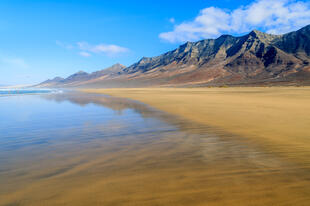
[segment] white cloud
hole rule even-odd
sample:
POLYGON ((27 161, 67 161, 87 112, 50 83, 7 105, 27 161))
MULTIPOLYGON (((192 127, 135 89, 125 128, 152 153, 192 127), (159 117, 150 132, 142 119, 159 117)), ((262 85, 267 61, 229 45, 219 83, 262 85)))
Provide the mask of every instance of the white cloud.
POLYGON ((86 42, 77 42, 78 47, 82 50, 89 50, 90 49, 90 45, 86 42))
POLYGON ((70 44, 65 43, 58 40, 56 40, 56 43, 57 45, 66 49, 74 49, 74 46, 70 44))
POLYGON ((79 51, 79 55, 83 56, 84 57, 90 57, 92 55, 90 53, 86 52, 82 52, 84 51, 80 52, 79 51))
POLYGON ((175 23, 175 18, 170 18, 169 21, 171 23, 175 23))
POLYGON ((213 38, 219 36, 220 34, 232 32, 237 34, 247 32, 251 30, 259 28, 269 33, 280 34, 295 30, 310 23, 310 2, 305 2, 293 0, 258 0, 253 3, 239 8, 232 11, 228 11, 220 8, 210 7, 201 10, 198 16, 194 20, 175 25, 173 31, 161 33, 159 36, 160 38, 170 42, 177 42, 192 41, 204 38, 213 38))
POLYGON ((85 52, 97 53, 98 54, 102 53, 107 55, 112 56, 119 54, 128 52, 129 50, 129 49, 116 45, 107 45, 105 44, 91 45, 86 42, 78 42, 77 44, 80 50, 84 51, 85 52))
POLYGON ((108 56, 115 56, 119 54, 125 53, 129 51, 127 48, 112 44, 108 45, 109 44, 104 44, 92 45, 86 42, 78 42, 74 45, 65 43, 57 40, 56 43, 59 46, 66 49, 71 50, 78 50, 78 54, 85 57, 89 57, 93 55, 91 54, 104 54, 108 56))
POLYGON ((4 57, 0 59, 0 63, 4 66, 2 67, 9 67, 15 69, 24 69, 29 68, 29 66, 25 61, 24 59, 18 58, 17 58, 4 57))

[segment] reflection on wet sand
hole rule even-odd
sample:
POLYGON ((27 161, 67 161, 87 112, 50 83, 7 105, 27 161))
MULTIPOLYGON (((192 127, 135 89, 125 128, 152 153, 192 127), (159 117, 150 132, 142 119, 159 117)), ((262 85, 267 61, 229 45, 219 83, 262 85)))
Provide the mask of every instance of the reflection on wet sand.
MULTIPOLYGON (((101 122, 104 114, 99 112, 100 107, 95 109, 98 113, 85 113, 92 120, 75 127, 58 127, 45 132, 31 133, 32 141, 42 140, 42 144, 33 144, 14 150, 3 147, 0 157, 0 178, 0 205, 183 205, 310 205, 310 169, 308 165, 302 165, 288 161, 270 151, 264 150, 240 139, 211 128, 182 120, 151 108, 144 104, 126 99, 93 94, 65 93, 63 94, 41 96, 46 100, 51 100, 63 104, 68 102, 82 106, 86 108, 95 105, 117 111, 114 115, 109 114, 109 121, 101 122)), ((58 121, 68 121, 77 122, 80 117, 72 115, 59 117, 58 121)))
POLYGON ((116 111, 120 116, 125 109, 130 109, 139 114, 144 118, 153 118, 158 119, 171 125, 175 126, 179 129, 184 131, 188 130, 192 133, 196 131, 199 133, 199 130, 204 130, 201 132, 206 132, 207 126, 200 125, 184 120, 160 111, 140 102, 132 100, 125 98, 112 97, 112 96, 96 94, 91 94, 75 92, 68 93, 55 95, 42 96, 46 99, 55 101, 59 103, 63 102, 68 101, 74 104, 77 104, 81 106, 85 106, 89 104, 93 104, 109 108, 116 111))

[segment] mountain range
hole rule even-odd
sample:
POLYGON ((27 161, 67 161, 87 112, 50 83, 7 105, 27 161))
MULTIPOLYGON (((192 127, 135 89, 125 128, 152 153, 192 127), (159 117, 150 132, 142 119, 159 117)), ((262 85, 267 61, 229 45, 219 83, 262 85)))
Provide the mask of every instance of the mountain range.
POLYGON ((215 39, 207 39, 195 42, 187 42, 176 49, 155 57, 144 57, 133 65, 126 67, 120 64, 116 64, 106 69, 91 73, 81 71, 72 75, 65 79, 59 77, 40 83, 37 87, 134 87, 157 86, 209 86, 232 85, 310 85, 310 25, 299 30, 282 35, 273 35, 254 30, 244 36, 236 37, 229 35, 223 35, 215 39))

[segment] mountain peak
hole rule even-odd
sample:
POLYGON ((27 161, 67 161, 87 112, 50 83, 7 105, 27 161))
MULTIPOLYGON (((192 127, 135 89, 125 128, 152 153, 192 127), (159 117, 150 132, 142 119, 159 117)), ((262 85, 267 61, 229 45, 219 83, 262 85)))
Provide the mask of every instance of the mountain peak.
POLYGON ((61 81, 65 79, 61 77, 60 77, 56 77, 51 80, 53 81, 61 81))
POLYGON ((139 61, 138 63, 144 63, 148 62, 150 58, 146 57, 142 57, 139 61))
POLYGON ((117 68, 123 68, 127 67, 119 63, 115 63, 117 64, 114 64, 110 67, 117 68))
POLYGON ((256 29, 255 29, 250 32, 258 34, 265 33, 263 32, 262 32, 256 29))
POLYGON ((113 65, 98 72, 101 73, 108 73, 119 72, 123 69, 127 67, 119 63, 117 63, 113 65))
POLYGON ((249 33, 249 36, 258 37, 258 38, 263 36, 268 35, 268 34, 255 29, 253 30, 249 33))
POLYGON ((234 37, 232 35, 224 34, 223 34, 219 37, 218 38, 218 39, 225 38, 234 37))
POLYGON ((86 72, 81 70, 79 71, 75 74, 80 74, 78 75, 85 74, 89 74, 86 72))
POLYGON ((244 36, 236 37, 229 35, 223 35, 215 39, 207 39, 194 42, 186 42, 175 49, 158 56, 150 57, 143 57, 137 62, 126 68, 122 65, 118 63, 108 68, 89 74, 83 71, 77 73, 58 83, 51 83, 47 85, 66 86, 66 87, 94 85, 104 87, 110 87, 164 85, 191 85, 246 84, 259 84, 267 82, 279 84, 286 81, 300 81, 295 78, 307 74, 310 63, 310 24, 297 31, 281 35, 268 34, 255 29, 244 36))
POLYGON ((269 43, 282 36, 283 35, 277 35, 265 33, 255 29, 251 31, 248 35, 248 37, 252 37, 258 39, 263 42, 265 43, 269 42, 269 43))
POLYGON ((187 41, 187 42, 180 46, 181 47, 187 48, 192 46, 193 44, 193 42, 187 41))

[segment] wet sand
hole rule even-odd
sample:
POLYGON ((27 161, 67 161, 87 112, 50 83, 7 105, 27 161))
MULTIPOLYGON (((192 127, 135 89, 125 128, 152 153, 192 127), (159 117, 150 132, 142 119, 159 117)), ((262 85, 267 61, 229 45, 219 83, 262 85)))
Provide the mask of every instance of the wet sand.
MULTIPOLYGON (((278 153, 245 140, 245 138, 208 125, 172 115, 153 108, 145 104, 127 99, 91 94, 61 94, 53 96, 48 95, 43 98, 61 105, 55 109, 65 107, 64 115, 56 115, 58 122, 66 122, 67 127, 50 122, 49 129, 37 130, 26 131, 23 125, 14 125, 15 129, 20 129, 23 135, 24 147, 14 148, 0 145, 0 206, 37 205, 142 205, 150 206, 161 205, 239 205, 310 205, 310 164, 291 161, 278 153), (68 107, 68 102, 79 106, 78 113, 68 107), (75 124, 84 118, 91 118, 81 125, 75 124), (116 118, 112 112, 101 111, 100 107, 115 111, 116 118), (41 140, 46 144, 29 144, 41 140), (25 138, 29 134, 32 139, 25 138), (91 111, 86 110, 95 106, 91 111), (108 120, 103 122, 104 117, 108 120)), ((132 90, 127 95, 136 94, 146 97, 147 90, 132 90)), ((8 146, 18 144, 22 140, 7 142, 8 146)), ((164 94, 151 97, 166 98, 170 95, 164 94)), ((10 132, 6 133, 19 138, 20 135, 10 132)))
POLYGON ((310 87, 236 87, 232 88, 154 88, 110 89, 91 89, 83 91, 90 92, 101 93, 121 97, 129 98, 143 102, 156 108, 174 115, 199 123, 214 127, 235 135, 241 136, 251 141, 255 144, 259 144, 292 159, 299 160, 303 163, 310 163, 310 87))

